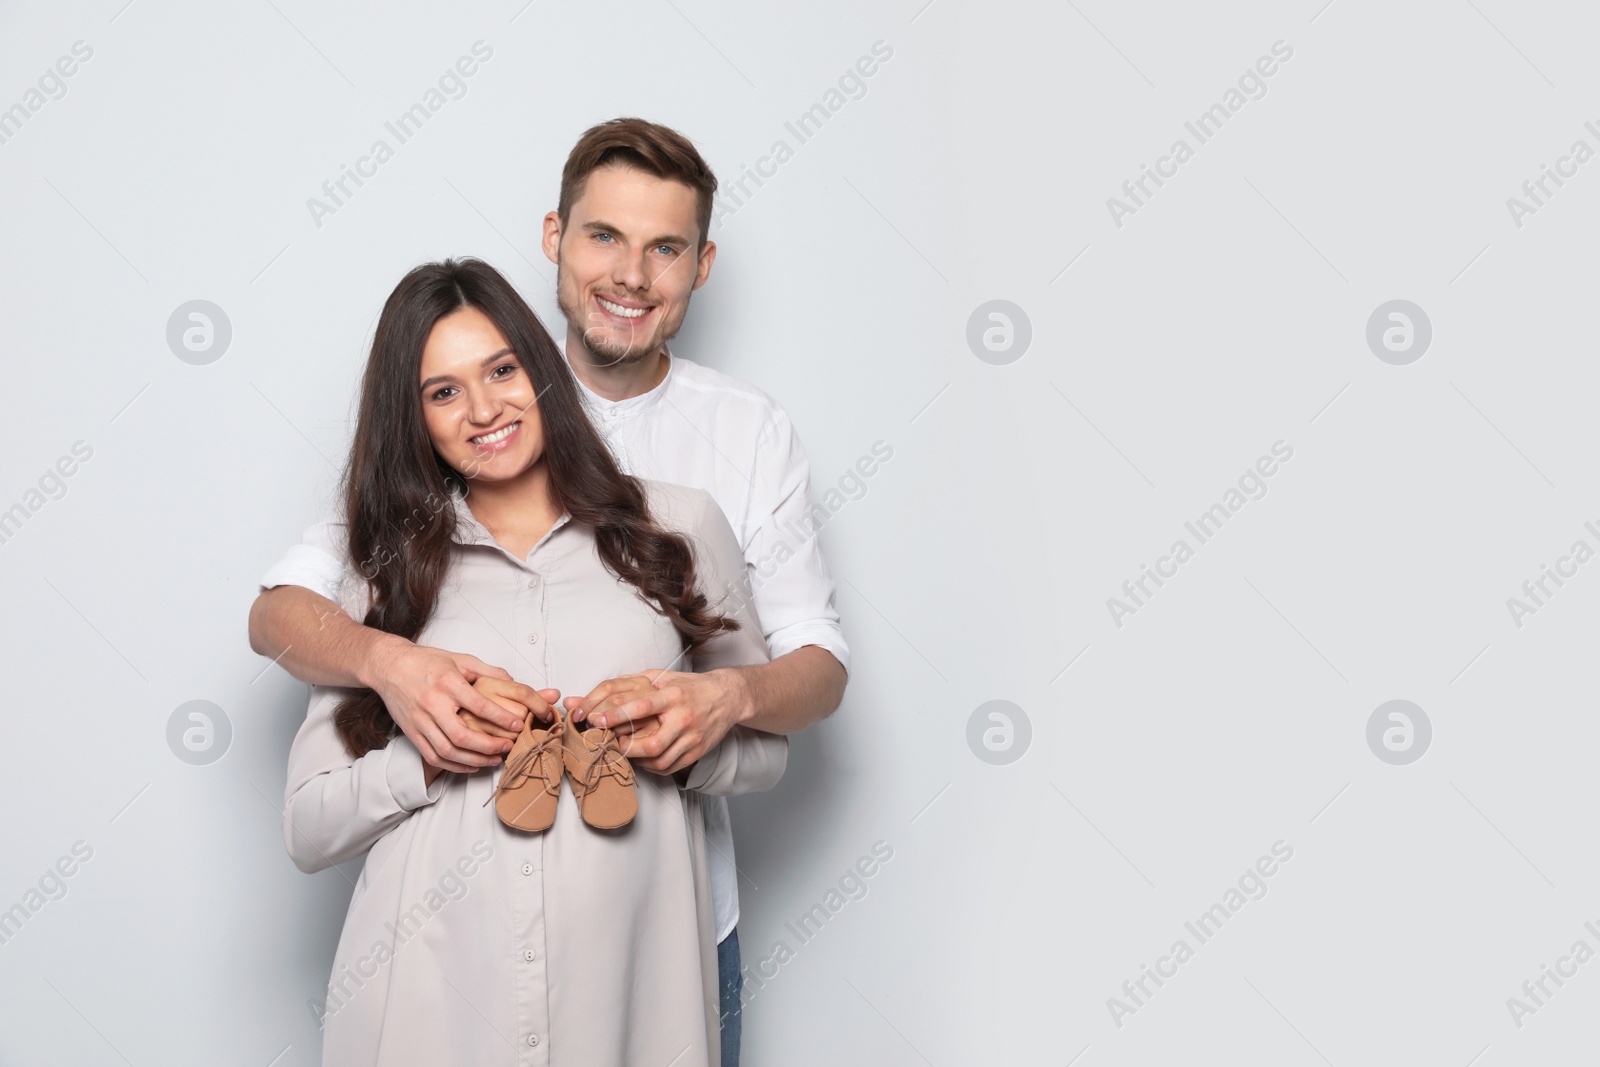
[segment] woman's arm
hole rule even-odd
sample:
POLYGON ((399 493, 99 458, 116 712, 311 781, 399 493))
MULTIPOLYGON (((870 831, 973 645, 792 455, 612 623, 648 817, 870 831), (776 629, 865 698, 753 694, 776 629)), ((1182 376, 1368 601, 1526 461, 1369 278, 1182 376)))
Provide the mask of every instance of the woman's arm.
POLYGON ((341 700, 359 690, 314 685, 305 722, 301 726, 291 747, 286 788, 284 831, 286 848, 299 869, 310 874, 361 854, 414 811, 437 800, 448 784, 441 776, 428 780, 419 750, 404 735, 393 738, 387 746, 351 760, 334 726, 333 711, 341 700))
POLYGON ((770 734, 742 726, 735 726, 721 741, 686 770, 677 772, 682 788, 716 796, 729 796, 770 790, 780 780, 786 767, 788 739, 781 735, 770 734))

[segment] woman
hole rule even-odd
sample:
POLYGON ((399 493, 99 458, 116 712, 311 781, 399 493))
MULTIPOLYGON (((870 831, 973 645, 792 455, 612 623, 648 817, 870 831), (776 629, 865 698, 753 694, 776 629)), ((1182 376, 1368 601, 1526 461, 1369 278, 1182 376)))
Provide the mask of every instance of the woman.
MULTIPOLYGON (((531 834, 501 823, 490 805, 501 770, 460 775, 427 768, 372 691, 317 686, 291 751, 286 797, 285 843, 300 869, 314 872, 369 851, 335 956, 324 1021, 324 1062, 335 1065, 452 1063, 708 1067, 719 1059, 716 952, 698 793, 725 795, 769 789, 783 773, 787 740, 739 727, 692 767, 667 779, 635 768, 638 812, 625 827, 602 831, 585 824, 564 780, 550 829, 531 834)), ((750 601, 742 555, 725 517, 704 491, 624 477, 588 421, 566 363, 532 311, 493 267, 469 259, 425 265, 408 274, 388 300, 375 332, 344 486, 349 555, 344 606, 367 625, 500 664, 547 699, 586 693, 603 680, 688 661, 696 671, 766 661, 767 653, 750 601)), ((558 715, 545 703, 531 710, 541 727, 558 715)))

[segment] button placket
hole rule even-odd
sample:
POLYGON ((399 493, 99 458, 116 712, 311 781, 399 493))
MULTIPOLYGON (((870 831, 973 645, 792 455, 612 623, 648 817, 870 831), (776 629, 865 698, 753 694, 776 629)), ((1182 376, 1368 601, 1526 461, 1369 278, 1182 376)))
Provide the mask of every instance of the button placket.
POLYGON ((543 890, 543 835, 540 840, 527 842, 526 846, 534 855, 525 854, 516 864, 520 884, 512 894, 513 936, 521 947, 515 955, 521 958, 511 981, 516 995, 516 1031, 529 1051, 518 1059, 518 1063, 527 1067, 545 1067, 549 1062, 548 1029, 549 984, 545 961, 545 900, 543 890))
MULTIPOLYGON (((520 892, 515 893, 517 922, 513 958, 517 960, 514 988, 517 992, 517 1031, 526 1050, 517 1060, 528 1067, 547 1067, 549 1060, 549 979, 546 964, 543 864, 544 834, 527 844, 537 852, 537 860, 525 857, 518 868, 522 874, 520 892)), ((548 642, 540 639, 544 633, 547 574, 533 570, 532 562, 542 559, 549 543, 543 540, 531 553, 528 560, 517 563, 525 571, 527 594, 515 597, 514 628, 527 631, 523 641, 524 659, 534 665, 540 677, 549 679, 548 642)))
MULTIPOLYGON (((547 680, 549 676, 549 656, 539 645, 547 645, 543 611, 544 591, 548 583, 546 574, 534 569, 532 561, 542 559, 548 542, 543 541, 530 552, 528 561, 514 561, 520 572, 519 581, 525 582, 525 586, 517 586, 512 597, 511 629, 504 635, 516 646, 518 659, 526 665, 536 677, 547 680)), ((559 526, 546 535, 548 537, 559 532, 559 526)))
MULTIPOLYGON (((530 647, 530 659, 533 649, 538 649, 538 657, 543 678, 550 678, 550 658, 547 625, 547 613, 549 581, 548 569, 530 573, 528 599, 531 617, 528 622, 526 642, 530 647)), ((535 550, 535 555, 542 555, 548 551, 548 540, 535 550)))

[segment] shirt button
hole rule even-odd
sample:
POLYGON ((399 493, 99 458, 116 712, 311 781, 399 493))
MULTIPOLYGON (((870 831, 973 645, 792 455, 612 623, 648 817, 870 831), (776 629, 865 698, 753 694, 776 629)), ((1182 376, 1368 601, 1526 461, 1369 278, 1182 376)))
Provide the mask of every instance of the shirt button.
POLYGON ((528 1044, 531 1046, 537 1046, 539 1042, 537 1035, 529 1035, 528 1040, 528 1044))
POLYGON ((537 643, 538 639, 538 633, 533 633, 529 635, 528 640, 530 644, 537 643))
POLYGON ((528 586, 530 588, 536 588, 538 584, 538 577, 534 577, 529 579, 528 586))
POLYGON ((535 960, 536 956, 535 952, 531 949, 525 950, 524 954, 525 960, 530 961, 530 962, 535 960))
POLYGON ((526 876, 530 876, 534 873, 534 869, 531 863, 526 862, 521 866, 522 873, 526 876))

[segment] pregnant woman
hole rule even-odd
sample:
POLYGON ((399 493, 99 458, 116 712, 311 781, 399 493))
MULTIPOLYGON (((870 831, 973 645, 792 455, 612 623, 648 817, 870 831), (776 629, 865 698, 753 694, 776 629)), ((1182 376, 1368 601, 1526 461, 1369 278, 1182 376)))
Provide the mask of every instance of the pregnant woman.
POLYGON ((374 334, 344 486, 348 560, 342 603, 355 619, 421 643, 477 655, 541 692, 510 765, 462 776, 428 767, 371 690, 317 686, 290 753, 284 838, 296 865, 309 874, 367 852, 337 947, 324 1018, 324 1062, 329 1065, 494 1064, 563 1067, 708 1067, 718 1061, 717 954, 699 797, 768 790, 784 772, 787 740, 740 726, 694 765, 667 778, 619 764, 610 731, 580 728, 550 704, 651 667, 705 670, 767 661, 738 543, 720 509, 704 491, 624 476, 590 425, 564 360, 535 315, 493 267, 470 259, 430 264, 409 272, 389 298, 374 334), (602 830, 581 801, 617 792, 631 778, 638 809, 623 826, 602 830), (532 804, 547 782, 554 797, 554 821, 537 832, 515 828, 532 804), (516 759, 548 727, 550 753, 566 738, 568 779, 555 761, 516 759), (553 781, 524 777, 554 766, 553 781))

